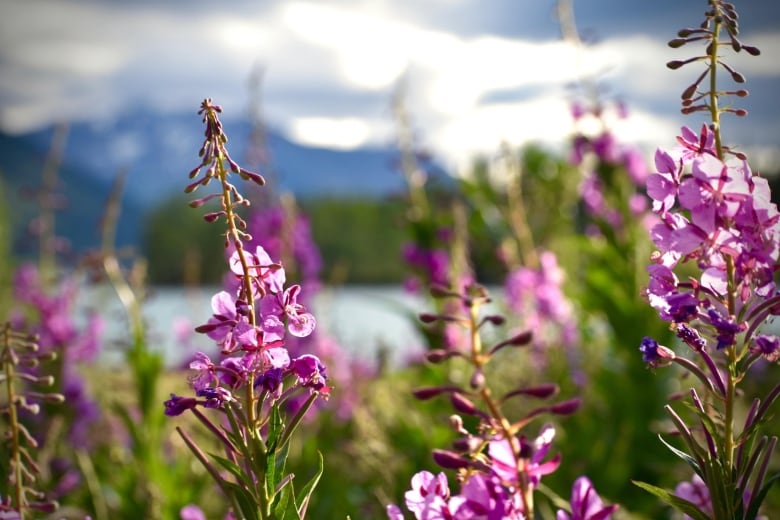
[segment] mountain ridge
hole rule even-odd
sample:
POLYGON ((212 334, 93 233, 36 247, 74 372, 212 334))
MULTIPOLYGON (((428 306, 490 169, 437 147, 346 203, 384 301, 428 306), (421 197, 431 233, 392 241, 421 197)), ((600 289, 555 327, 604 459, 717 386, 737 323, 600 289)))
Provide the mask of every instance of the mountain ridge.
MULTIPOLYGON (((75 249, 82 250, 97 244, 97 237, 89 235, 88 229, 96 229, 112 185, 119 172, 127 172, 117 239, 117 246, 139 245, 144 218, 158 205, 182 191, 188 180, 186 174, 200 161, 197 152, 203 142, 203 126, 198 115, 181 113, 161 115, 145 110, 137 110, 106 121, 73 123, 69 125, 59 173, 62 196, 71 203, 58 214, 58 232, 71 240, 75 249)), ((405 191, 404 179, 395 167, 397 153, 393 147, 367 147, 347 151, 304 146, 293 142, 273 129, 266 134, 267 152, 271 159, 269 171, 259 171, 268 177, 270 187, 279 192, 290 192, 299 198, 351 196, 379 198, 405 191)), ((34 191, 39 184, 44 160, 52 143, 54 127, 18 135, 0 134, 0 179, 4 182, 17 236, 24 236, 23 227, 37 212, 33 201, 25 201, 16 195, 21 191, 34 191)), ((246 162, 252 128, 246 120, 223 118, 223 125, 230 139, 228 149, 234 160, 250 169, 257 169, 246 162)))

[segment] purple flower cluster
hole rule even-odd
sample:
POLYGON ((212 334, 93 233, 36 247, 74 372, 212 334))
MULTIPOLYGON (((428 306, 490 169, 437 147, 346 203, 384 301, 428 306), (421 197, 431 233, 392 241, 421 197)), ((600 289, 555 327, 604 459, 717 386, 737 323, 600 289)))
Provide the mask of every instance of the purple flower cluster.
MULTIPOLYGON (((461 486, 461 493, 451 495, 447 478, 443 471, 436 475, 428 471, 422 471, 412 476, 411 489, 404 494, 406 508, 419 520, 525 520, 532 517, 525 515, 522 501, 516 487, 517 469, 502 466, 509 460, 502 460, 500 455, 493 459, 489 472, 471 472, 461 486)), ((608 520, 617 509, 617 505, 605 506, 587 477, 580 477, 574 482, 570 504, 570 511, 557 510, 556 520, 608 520)), ((399 506, 391 504, 386 507, 389 520, 404 520, 404 514, 399 506)), ((537 467, 537 475, 549 473, 557 467, 558 459, 537 467)), ((549 446, 545 438, 541 440, 544 452, 549 446)), ((504 452, 502 449, 494 450, 491 443, 491 455, 495 451, 504 452)))
MULTIPOLYGON (((632 216, 642 216, 647 209, 646 199, 638 193, 638 188, 643 185, 648 174, 642 153, 637 147, 620 142, 606 127, 604 109, 599 103, 594 107, 586 107, 579 103, 575 103, 572 108, 573 118, 578 125, 586 120, 593 119, 599 121, 600 131, 593 136, 582 130, 574 136, 570 163, 585 170, 580 189, 580 194, 585 208, 590 215, 607 223, 614 229, 621 229, 627 216, 622 208, 616 205, 628 202, 627 208, 632 216), (621 193, 618 200, 610 200, 607 190, 613 189, 614 178, 608 172, 615 168, 623 168, 628 174, 628 178, 631 182, 632 194, 621 193)), ((617 110, 620 120, 628 116, 623 104, 618 104, 617 110)), ((592 233, 597 232, 591 228, 592 233)))
MULTIPOLYGON (((652 228, 651 236, 658 249, 648 270, 650 277, 646 293, 650 303, 663 319, 675 323, 681 338, 701 344, 696 331, 683 325, 696 321, 706 326, 709 338, 720 349, 736 346, 739 334, 749 329, 753 331, 769 316, 776 313, 771 303, 777 294, 774 278, 775 265, 780 255, 780 214, 771 199, 767 180, 753 173, 745 160, 722 161, 717 155, 713 131, 703 124, 700 134, 684 127, 678 141, 679 145, 670 151, 659 149, 655 155, 656 172, 648 177, 647 190, 660 221, 652 228), (687 262, 695 262, 699 276, 680 279, 677 267, 687 262)), ((777 340, 764 336, 758 349, 767 359, 777 359, 777 340)))
POLYGON ((312 333, 316 324, 315 318, 297 301, 301 286, 295 285, 285 288, 285 273, 281 266, 272 262, 261 245, 251 255, 245 252, 249 273, 244 273, 242 262, 238 260, 239 251, 234 252, 229 262, 233 275, 239 278, 251 276, 253 308, 257 309, 256 324, 252 324, 248 303, 243 298, 241 288, 235 295, 222 290, 212 297, 213 314, 206 324, 197 327, 196 331, 206 334, 220 346, 224 356, 217 365, 207 355, 199 351, 189 366, 195 372, 190 381, 200 400, 172 395, 165 405, 167 415, 175 416, 198 404, 210 408, 220 408, 224 403, 234 401, 233 392, 248 383, 270 395, 280 397, 283 378, 288 375, 295 375, 295 385, 327 395, 329 388, 326 384, 327 377, 325 368, 316 356, 307 354, 291 359, 284 345, 286 332, 298 337, 306 337, 312 333))
POLYGON ((85 383, 77 370, 79 363, 93 363, 101 351, 104 323, 102 317, 96 312, 88 312, 85 323, 80 324, 76 313, 77 283, 72 277, 66 277, 55 287, 48 289, 41 278, 37 267, 31 264, 23 264, 17 270, 13 281, 14 295, 17 302, 27 305, 34 313, 27 318, 18 315, 11 320, 16 328, 25 328, 38 336, 38 343, 42 353, 55 353, 61 361, 61 371, 57 378, 59 389, 66 397, 73 412, 69 426, 69 439, 75 446, 84 447, 89 445, 89 429, 100 417, 100 410, 96 401, 89 393, 85 383))
POLYGON ((505 281, 505 293, 506 301, 511 310, 522 318, 521 329, 534 331, 534 346, 539 347, 554 345, 574 346, 578 341, 578 333, 572 305, 563 293, 562 286, 564 274, 558 265, 555 253, 545 251, 540 254, 539 259, 540 266, 538 270, 523 266, 517 268, 508 274, 505 281))
POLYGON ((299 300, 301 285, 286 286, 286 275, 281 263, 273 261, 267 251, 246 232, 247 224, 235 211, 238 206, 250 206, 249 202, 228 179, 231 173, 259 185, 264 183, 263 177, 240 167, 231 159, 225 147, 227 140, 218 117, 222 109, 207 99, 202 103, 200 112, 206 125, 204 144, 200 150, 201 162, 188 176, 197 179, 184 189, 189 193, 216 180, 223 186, 221 191, 192 201, 190 205, 197 208, 215 198, 220 198, 222 210, 205 214, 204 219, 208 222, 223 220, 227 223, 226 244, 229 269, 229 290, 220 291, 212 297, 212 318, 194 330, 209 336, 220 347, 222 359, 216 364, 205 353, 197 352, 189 367, 195 371, 191 381, 196 397, 183 397, 173 394, 165 404, 165 413, 172 417, 199 406, 224 409, 226 404, 236 402, 251 409, 248 416, 253 418, 257 403, 267 406, 266 412, 277 403, 286 400, 296 389, 305 389, 325 397, 330 393, 325 367, 316 356, 309 354, 291 358, 285 346, 286 333, 300 338, 309 336, 315 329, 316 319, 299 300), (244 388, 247 399, 235 398, 237 390, 244 388), (289 375, 293 382, 286 390, 283 383, 289 375))
POLYGON ((305 215, 300 214, 288 215, 283 206, 279 205, 254 211, 247 220, 248 228, 253 238, 246 242, 247 249, 252 249, 261 244, 270 257, 282 259, 286 250, 289 256, 288 261, 293 262, 296 268, 296 273, 307 290, 309 296, 316 291, 319 285, 319 277, 322 266, 322 259, 318 248, 312 236, 309 220, 305 215))
MULTIPOLYGON (((518 462, 509 440, 497 437, 488 443, 489 464, 482 464, 472 467, 461 487, 461 493, 451 496, 445 473, 439 473, 437 477, 427 471, 418 472, 411 480, 412 489, 404 494, 407 509, 419 520, 436 518, 449 519, 526 520, 522 494, 523 490, 518 481, 518 468, 523 466, 531 487, 537 487, 542 476, 555 471, 560 463, 560 454, 548 461, 544 461, 550 449, 555 432, 551 425, 547 425, 532 443, 523 438, 519 440, 522 452, 530 455, 518 462)), ((435 451, 434 457, 440 465, 454 469, 464 469, 465 461, 456 454, 444 451, 435 451)), ((387 507, 388 517, 392 520, 402 519, 403 515, 399 507, 392 504, 387 507)))
POLYGON ((440 248, 427 249, 413 243, 408 243, 403 246, 402 253, 402 258, 416 274, 414 277, 408 278, 405 282, 406 289, 410 292, 419 292, 421 285, 436 285, 449 286, 450 257, 447 250, 440 248))

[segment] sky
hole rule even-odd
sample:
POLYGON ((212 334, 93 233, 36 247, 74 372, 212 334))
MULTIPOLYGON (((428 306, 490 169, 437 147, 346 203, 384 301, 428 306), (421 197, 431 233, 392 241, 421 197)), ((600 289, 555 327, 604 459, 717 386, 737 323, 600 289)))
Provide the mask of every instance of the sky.
MULTIPOLYGON (((578 30, 586 45, 578 47, 562 40, 554 0, 342 0, 320 1, 284 0, 185 1, 123 0, 4 0, 0 6, 0 131, 18 135, 62 121, 101 121, 142 108, 165 113, 195 112, 202 98, 211 97, 231 115, 245 117, 253 94, 260 92, 265 124, 304 145, 344 149, 393 143, 395 132, 391 102, 400 84, 420 144, 453 169, 464 169, 474 156, 495 153, 503 143, 521 145, 532 142, 559 147, 572 129, 570 106, 582 79, 597 80, 605 100, 621 100, 628 108, 630 117, 610 123, 622 140, 636 143, 648 150, 672 145, 682 123, 697 128, 703 121, 702 114, 684 117, 679 114, 679 94, 702 70, 698 63, 672 72, 663 65, 671 59, 689 57, 704 49, 694 44, 675 50, 665 44, 680 28, 699 24, 707 7, 706 0, 571 0, 578 30), (262 70, 261 90, 252 90, 250 78, 262 70)), ((749 117, 724 121, 725 141, 747 151, 759 164, 780 163, 780 105, 775 101, 780 84, 780 3, 773 0, 738 0, 742 42, 760 47, 761 57, 727 53, 725 61, 745 75, 752 95, 737 104, 749 110, 749 117)))

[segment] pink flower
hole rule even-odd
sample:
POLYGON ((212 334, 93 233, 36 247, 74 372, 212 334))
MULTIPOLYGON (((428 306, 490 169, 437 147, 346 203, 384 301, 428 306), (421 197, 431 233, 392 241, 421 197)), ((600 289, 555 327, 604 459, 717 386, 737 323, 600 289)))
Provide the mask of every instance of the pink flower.
POLYGON ((571 513, 562 510, 558 510, 556 516, 556 520, 604 520, 610 518, 612 514, 618 507, 617 505, 605 506, 593 487, 593 485, 587 477, 580 477, 573 483, 570 505, 571 503, 571 513))

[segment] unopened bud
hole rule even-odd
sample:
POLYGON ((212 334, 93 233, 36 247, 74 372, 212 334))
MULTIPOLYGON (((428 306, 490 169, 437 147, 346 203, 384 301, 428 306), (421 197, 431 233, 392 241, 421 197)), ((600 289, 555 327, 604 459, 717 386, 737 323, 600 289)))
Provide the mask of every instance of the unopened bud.
POLYGON ((458 452, 465 454, 472 453, 478 450, 482 443, 483 442, 481 438, 471 435, 460 437, 453 441, 453 449, 458 452))
POLYGON ((450 398, 451 402, 456 411, 464 414, 473 416, 476 415, 480 415, 480 411, 478 410, 473 402, 461 394, 459 393, 451 393, 450 398))
POLYGON ((451 429, 456 432, 460 433, 465 431, 462 418, 458 414, 454 414, 449 417, 449 424, 451 429))
POLYGON ((440 363, 444 361, 453 357, 460 356, 464 356, 460 351, 454 350, 435 349, 426 353, 425 358, 430 362, 436 364, 440 363))
POLYGON ((481 369, 476 369, 472 375, 469 382, 471 388, 475 390, 479 390, 485 387, 486 380, 484 374, 481 369))
POLYGON ((443 468, 447 469, 456 470, 469 467, 470 461, 464 458, 459 454, 455 452, 446 450, 436 449, 433 452, 433 458, 436 463, 443 468))
POLYGON ((581 402, 581 398, 572 398, 574 399, 567 400, 552 406, 550 409, 551 413, 558 415, 569 415, 575 412, 580 406, 581 402))
POLYGON ((688 100, 693 97, 696 92, 698 85, 695 83, 690 85, 685 89, 681 95, 682 100, 688 100))
POLYGON ((733 80, 737 83, 743 83, 746 81, 744 76, 740 73, 736 71, 732 71, 731 75, 733 80))
POLYGON ((456 392, 462 390, 456 386, 439 386, 437 387, 427 387, 414 390, 413 393, 414 397, 421 400, 427 400, 439 395, 443 393, 449 393, 456 392))
POLYGON ((684 38, 676 38, 668 42, 668 46, 672 48, 678 48, 684 45, 688 41, 684 38))
POLYGON ((497 326, 503 325, 506 321, 505 317, 501 315, 491 315, 484 318, 486 322, 489 322, 497 326))
POLYGON ((745 45, 744 44, 741 48, 750 54, 754 56, 756 56, 760 55, 760 51, 757 47, 745 45))
POLYGON ((439 320, 441 316, 430 313, 421 313, 419 316, 420 321, 424 323, 432 323, 439 320))

